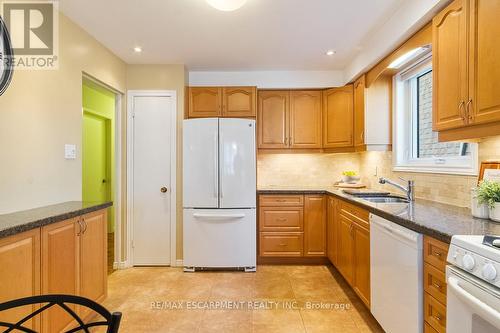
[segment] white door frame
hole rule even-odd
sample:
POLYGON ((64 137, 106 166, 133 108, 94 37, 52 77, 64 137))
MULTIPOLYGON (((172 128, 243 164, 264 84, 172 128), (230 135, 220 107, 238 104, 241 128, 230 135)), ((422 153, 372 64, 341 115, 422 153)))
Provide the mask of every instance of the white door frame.
MULTIPOLYGON (((114 200, 113 204, 115 217, 114 226, 114 257, 113 268, 116 269, 125 267, 125 263, 121 261, 122 255, 122 217, 121 213, 122 201, 122 168, 121 166, 122 160, 122 103, 123 93, 116 89, 95 78, 86 72, 82 72, 82 79, 94 82, 96 84, 110 91, 115 94, 115 126, 114 130, 115 134, 115 179, 114 200)), ((83 107, 82 109, 82 117, 83 115, 83 107)))
POLYGON ((134 264, 132 245, 133 235, 133 183, 134 167, 133 163, 134 157, 134 152, 133 148, 134 136, 133 116, 134 112, 133 107, 133 99, 138 96, 163 97, 172 97, 174 102, 174 109, 171 115, 171 134, 172 132, 170 155, 171 166, 170 171, 170 205, 171 209, 170 216, 170 266, 176 266, 176 171, 176 162, 177 108, 177 104, 176 91, 172 90, 128 90, 127 93, 127 222, 127 266, 130 267, 134 264))

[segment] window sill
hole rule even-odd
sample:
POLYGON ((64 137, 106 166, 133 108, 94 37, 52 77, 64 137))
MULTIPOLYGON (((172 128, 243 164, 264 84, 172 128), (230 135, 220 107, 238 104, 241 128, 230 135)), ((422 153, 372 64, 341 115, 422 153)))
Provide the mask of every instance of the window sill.
POLYGON ((393 166, 393 171, 400 172, 425 173, 439 174, 454 175, 477 176, 478 172, 477 168, 461 168, 445 167, 423 166, 414 166, 402 165, 393 166))

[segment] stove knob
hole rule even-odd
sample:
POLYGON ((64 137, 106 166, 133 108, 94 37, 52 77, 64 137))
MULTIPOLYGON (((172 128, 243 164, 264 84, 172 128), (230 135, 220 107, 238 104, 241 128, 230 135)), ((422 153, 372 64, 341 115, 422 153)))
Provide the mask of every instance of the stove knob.
POLYGON ((497 273, 496 269, 493 264, 489 263, 487 263, 483 266, 482 271, 482 275, 486 280, 490 281, 494 281, 497 275, 497 273))
POLYGON ((462 261, 463 263, 463 267, 467 270, 471 271, 474 269, 475 265, 475 261, 473 257, 469 254, 465 254, 463 257, 462 261))

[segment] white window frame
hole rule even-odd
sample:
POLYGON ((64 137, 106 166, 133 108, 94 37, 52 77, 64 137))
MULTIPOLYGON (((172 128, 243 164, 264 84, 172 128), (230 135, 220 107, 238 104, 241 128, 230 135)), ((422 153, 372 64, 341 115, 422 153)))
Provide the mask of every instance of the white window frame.
POLYGON ((416 106, 416 80, 410 80, 416 77, 427 71, 432 70, 432 55, 430 51, 394 75, 393 80, 393 160, 393 170, 396 171, 430 173, 453 174, 464 175, 477 175, 478 171, 478 145, 475 143, 468 143, 470 147, 470 156, 442 157, 415 158, 413 152, 416 147, 416 136, 412 133, 414 130, 417 113, 413 111, 416 106))

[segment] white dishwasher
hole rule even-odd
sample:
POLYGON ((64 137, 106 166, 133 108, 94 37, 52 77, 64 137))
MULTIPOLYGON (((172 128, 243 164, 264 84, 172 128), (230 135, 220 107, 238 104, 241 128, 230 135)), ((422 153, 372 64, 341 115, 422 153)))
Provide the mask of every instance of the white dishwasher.
POLYGON ((421 333, 423 329, 423 308, 422 301, 423 297, 422 248, 422 235, 370 213, 370 240, 371 312, 387 333, 421 333))

